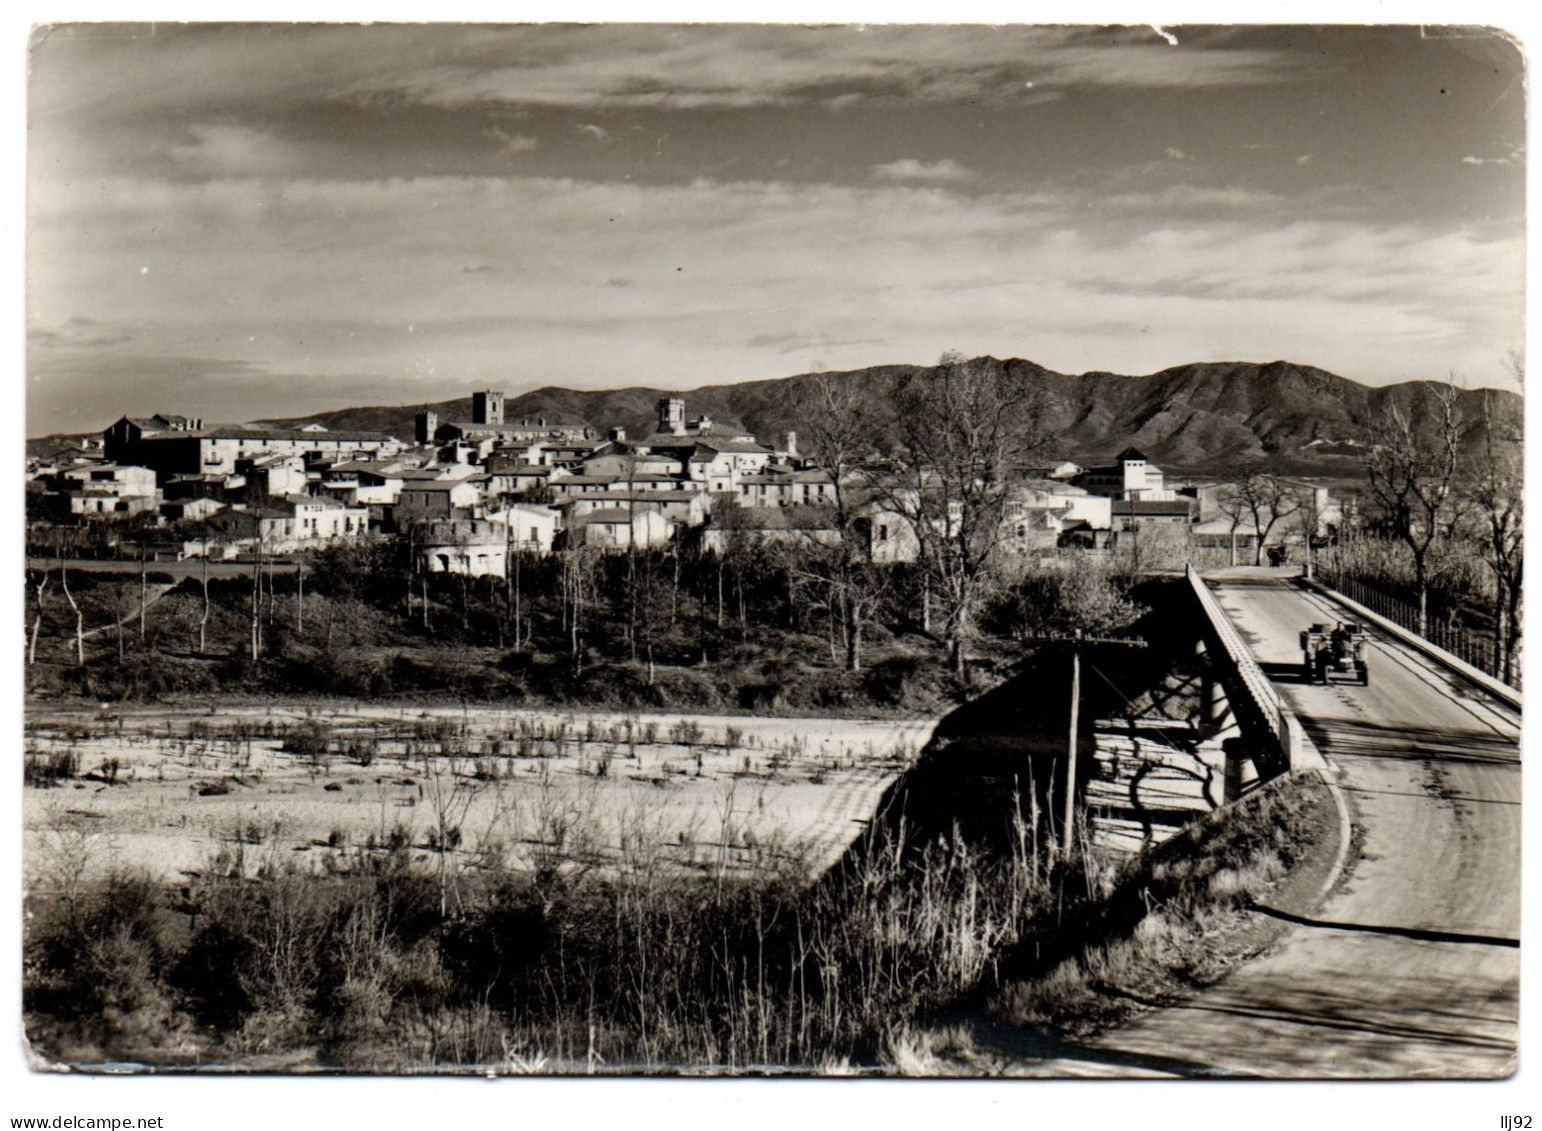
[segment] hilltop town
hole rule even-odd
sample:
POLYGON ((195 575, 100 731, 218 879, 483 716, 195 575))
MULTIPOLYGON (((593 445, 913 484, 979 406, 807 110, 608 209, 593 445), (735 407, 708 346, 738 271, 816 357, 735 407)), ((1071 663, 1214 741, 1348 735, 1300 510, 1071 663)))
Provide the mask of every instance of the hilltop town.
MULTIPOLYGON (((121 418, 100 434, 28 463, 28 498, 35 551, 54 525, 88 530, 73 543, 157 561, 293 555, 334 543, 412 534, 418 567, 430 572, 502 577, 512 554, 589 547, 615 552, 694 540, 717 552, 730 537, 754 543, 838 540, 837 477, 816 452, 801 451, 796 430, 759 438, 734 422, 688 415, 683 396, 660 397, 654 431, 630 438, 626 429, 538 416, 506 419, 503 392, 475 391, 469 420, 440 420, 432 410, 418 413, 410 439, 377 432, 330 430, 318 423, 290 429, 216 425, 174 414, 121 418)), ((1002 511, 1004 547, 1024 555, 1074 547, 1108 551, 1146 531, 1148 548, 1160 539, 1234 551, 1251 561, 1270 538, 1284 552, 1328 535, 1341 519, 1341 502, 1326 487, 1299 479, 1281 480, 1257 515, 1235 505, 1235 485, 1227 474, 1173 478, 1132 445, 1102 465, 1086 466, 1047 455, 1017 469, 1002 511)), ((843 467, 840 486, 873 562, 913 562, 921 549, 903 472, 843 467)))

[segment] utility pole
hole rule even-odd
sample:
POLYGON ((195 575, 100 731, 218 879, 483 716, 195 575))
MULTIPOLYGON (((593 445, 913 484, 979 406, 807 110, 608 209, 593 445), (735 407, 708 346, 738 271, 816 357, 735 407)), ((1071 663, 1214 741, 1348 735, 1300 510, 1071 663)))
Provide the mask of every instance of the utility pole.
POLYGON ((1115 645, 1142 648, 1148 646, 1143 638, 1135 637, 1100 637, 1087 635, 1079 628, 1067 635, 1029 637, 1024 639, 1024 643, 1059 644, 1070 644, 1072 660, 1067 778, 1064 805, 1064 828, 1061 849, 1061 860, 1069 860, 1072 851, 1075 814, 1075 793, 1079 715, 1081 650, 1085 644, 1115 645))

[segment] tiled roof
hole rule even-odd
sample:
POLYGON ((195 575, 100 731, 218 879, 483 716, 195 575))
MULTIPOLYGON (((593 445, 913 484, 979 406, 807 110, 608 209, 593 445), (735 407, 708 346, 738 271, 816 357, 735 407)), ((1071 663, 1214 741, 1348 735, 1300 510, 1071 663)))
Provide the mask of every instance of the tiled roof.
POLYGON ((576 504, 612 501, 625 501, 657 505, 690 506, 694 500, 700 497, 699 492, 669 492, 657 491, 629 492, 621 490, 579 493, 569 496, 551 505, 558 507, 570 507, 576 504))
POLYGON ((411 480, 403 483, 403 493, 430 491, 434 492, 449 491, 464 484, 477 485, 469 478, 454 479, 411 480))

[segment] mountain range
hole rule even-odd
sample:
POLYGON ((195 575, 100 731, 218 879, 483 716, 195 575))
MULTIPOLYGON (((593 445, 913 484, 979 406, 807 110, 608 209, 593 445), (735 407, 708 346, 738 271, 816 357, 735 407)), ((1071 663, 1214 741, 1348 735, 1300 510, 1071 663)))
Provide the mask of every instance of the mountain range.
MULTIPOLYGON (((1136 446, 1155 461, 1178 470, 1215 470, 1262 460, 1280 470, 1326 474, 1356 474, 1365 434, 1395 404, 1416 404, 1428 381, 1371 388, 1321 369, 1285 361, 1192 363, 1140 377, 1098 372, 1067 376, 1022 359, 979 358, 973 363, 999 368, 1012 380, 1037 385, 1054 447, 1045 454, 1085 464, 1107 459, 1127 446, 1136 446)), ((718 423, 743 426, 765 442, 803 422, 811 402, 809 383, 822 375, 805 375, 702 387, 685 391, 640 387, 587 391, 547 386, 507 400, 505 420, 542 416, 552 422, 585 422, 601 430, 620 425, 634 438, 655 431, 657 400, 666 395, 684 396, 688 418, 707 412, 718 423)), ((285 427, 316 422, 330 429, 378 430, 410 437, 414 413, 426 408, 444 421, 470 420, 470 395, 429 405, 360 407, 262 423, 285 427)), ((1483 397, 1488 396, 1489 418, 1519 434, 1523 398, 1503 390, 1464 390, 1459 396, 1465 446, 1483 442, 1483 397)), ((899 381, 928 367, 893 364, 825 375, 855 385, 876 404, 886 401, 899 381)))

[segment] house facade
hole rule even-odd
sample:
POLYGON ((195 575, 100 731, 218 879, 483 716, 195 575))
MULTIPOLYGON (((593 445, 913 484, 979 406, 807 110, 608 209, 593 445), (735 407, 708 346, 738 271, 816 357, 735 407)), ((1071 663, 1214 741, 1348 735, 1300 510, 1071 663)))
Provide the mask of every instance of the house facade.
POLYGON ((1090 493, 1123 500, 1142 500, 1152 502, 1168 502, 1176 498, 1176 493, 1165 485, 1165 474, 1135 447, 1129 447, 1120 453, 1113 464, 1089 468, 1073 478, 1072 482, 1090 493))

